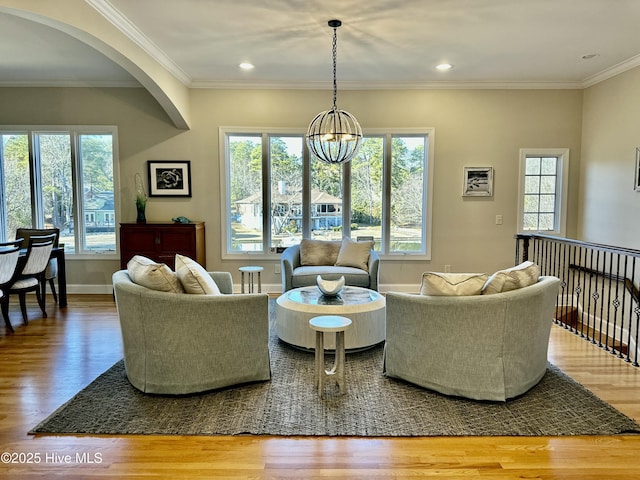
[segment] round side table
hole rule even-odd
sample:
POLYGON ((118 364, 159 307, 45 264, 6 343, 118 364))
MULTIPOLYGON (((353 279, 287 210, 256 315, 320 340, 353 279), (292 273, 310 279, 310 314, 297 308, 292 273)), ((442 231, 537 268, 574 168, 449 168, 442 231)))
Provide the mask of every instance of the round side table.
POLYGON ((331 315, 325 315, 312 318, 309 321, 309 325, 316 333, 315 360, 315 382, 318 389, 318 394, 321 399, 324 394, 324 388, 326 383, 329 378, 335 378, 340 390, 341 395, 346 393, 345 372, 345 344, 344 337, 345 331, 351 326, 352 321, 346 317, 331 315), (324 364, 324 332, 329 333, 335 333, 335 356, 333 368, 330 370, 326 370, 324 364))
POLYGON ((265 268, 258 266, 246 266, 238 268, 241 273, 241 293, 245 293, 245 273, 249 274, 247 280, 248 293, 254 293, 254 274, 257 273, 258 287, 258 293, 261 293, 261 273, 265 268))

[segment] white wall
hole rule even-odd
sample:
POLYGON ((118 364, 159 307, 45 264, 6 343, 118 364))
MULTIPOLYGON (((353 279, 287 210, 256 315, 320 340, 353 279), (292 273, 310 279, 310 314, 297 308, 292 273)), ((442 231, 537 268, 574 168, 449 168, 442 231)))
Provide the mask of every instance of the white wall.
POLYGON ((640 67, 586 89, 584 93, 584 111, 581 167, 579 185, 580 192, 578 226, 578 235, 582 240, 636 249, 640 249, 640 193, 633 189, 636 148, 640 146, 640 67))
MULTIPOLYGON (((381 266, 381 285, 418 285, 422 271, 442 270, 445 264, 452 265, 452 271, 493 271, 513 264, 517 215, 518 155, 520 148, 568 147, 571 151, 570 191, 568 236, 575 236, 577 229, 578 193, 582 118, 582 90, 384 90, 380 91, 339 91, 338 106, 356 115, 366 133, 367 128, 435 127, 435 145, 433 233, 432 261, 428 262, 386 261, 381 266), (493 198, 461 197, 463 166, 493 166, 495 173, 493 198), (503 215, 504 225, 495 225, 496 214, 503 215)), ((306 127, 314 115, 331 105, 330 91, 288 90, 230 90, 196 89, 190 91, 192 129, 188 131, 176 129, 154 99, 143 89, 79 89, 0 88, 0 124, 113 124, 119 126, 122 221, 135 221, 133 175, 138 172, 146 176, 146 160, 187 159, 192 161, 193 199, 150 199, 147 206, 147 220, 168 220, 178 215, 207 222, 207 269, 231 271, 239 283, 238 265, 260 261, 223 261, 221 257, 218 126, 275 127, 306 127)), ((70 290, 109 285, 112 272, 120 267, 117 261, 76 261, 69 259, 68 264, 70 290)), ((261 263, 266 267, 262 283, 279 286, 280 278, 274 272, 275 260, 261 263)))

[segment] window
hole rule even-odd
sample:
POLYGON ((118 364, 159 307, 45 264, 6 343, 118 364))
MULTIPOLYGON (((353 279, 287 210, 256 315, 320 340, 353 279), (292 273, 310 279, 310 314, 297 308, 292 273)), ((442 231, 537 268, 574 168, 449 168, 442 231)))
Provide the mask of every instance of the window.
POLYGON ((568 175, 569 153, 568 149, 521 149, 520 154, 519 222, 519 230, 523 232, 536 232, 549 234, 564 235, 566 223, 566 204, 568 175))
POLYGON ((229 235, 228 252, 263 251, 263 222, 262 213, 263 197, 262 174, 262 136, 240 135, 234 135, 227 138, 227 160, 229 180, 228 185, 228 210, 230 220, 228 229, 229 235))
POLYGON ((344 236, 374 238, 376 251, 389 256, 417 255, 429 259, 431 208, 429 200, 433 152, 433 128, 415 131, 369 133, 364 136, 362 149, 352 161, 344 165, 328 165, 309 157, 302 133, 229 129, 220 128, 221 155, 225 160, 222 164, 223 230, 227 232, 224 248, 226 255, 275 252, 279 248, 299 243, 302 238, 338 240, 344 236))
POLYGON ((114 171, 117 161, 115 157, 117 136, 115 127, 84 127, 24 127, 0 128, 0 179, 2 183, 2 207, 0 211, 0 237, 4 240, 12 240, 18 227, 39 228, 56 227, 60 229, 60 243, 64 243, 66 252, 72 254, 116 252, 116 221, 114 171))
POLYGON ((270 200, 269 237, 266 241, 270 247, 284 246, 293 242, 300 237, 302 230, 303 156, 303 138, 299 136, 289 136, 275 134, 267 136, 269 146, 268 161, 270 184, 270 200))

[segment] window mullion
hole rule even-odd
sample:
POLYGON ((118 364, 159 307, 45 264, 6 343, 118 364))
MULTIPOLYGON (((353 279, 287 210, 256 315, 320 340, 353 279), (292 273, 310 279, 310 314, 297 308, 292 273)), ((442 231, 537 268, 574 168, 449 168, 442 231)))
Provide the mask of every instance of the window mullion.
POLYGON ((310 153, 305 141, 303 144, 303 170, 302 193, 302 238, 311 238, 311 160, 310 153))
POLYGON ((555 180, 554 205, 554 229, 561 232, 561 221, 562 201, 562 171, 561 169, 562 165, 562 161, 559 155, 556 157, 555 180))
POLYGON ((390 253, 391 221, 391 194, 392 152, 392 135, 388 134, 383 137, 383 174, 382 225, 382 232, 381 247, 382 253, 386 254, 390 253))
POLYGON ((84 223, 84 210, 82 201, 84 188, 81 167, 81 162, 78 156, 80 152, 79 144, 80 140, 79 135, 74 131, 70 139, 70 146, 72 181, 74 187, 72 191, 73 199, 73 210, 74 234, 76 249, 76 253, 84 253, 85 247, 85 240, 83 232, 85 231, 84 223))
POLYGON ((36 132, 32 132, 28 137, 29 164, 30 170, 30 177, 32 222, 33 228, 44 228, 44 213, 42 194, 42 181, 41 168, 40 145, 40 135, 36 132))
POLYGON ((262 187, 263 199, 262 226, 263 230, 262 235, 262 251, 263 253, 267 252, 270 245, 271 231, 271 178, 270 174, 271 170, 270 165, 270 136, 266 133, 262 133, 262 187))
POLYGON ((342 208, 342 236, 351 238, 351 162, 347 162, 342 165, 342 208))
MULTIPOLYGON (((4 146, 0 146, 0 216, 0 240, 5 242, 9 239, 8 224, 6 212, 7 201, 5 197, 6 188, 5 185, 5 171, 4 150, 4 146)), ((0 142, 4 136, 0 133, 0 142)))

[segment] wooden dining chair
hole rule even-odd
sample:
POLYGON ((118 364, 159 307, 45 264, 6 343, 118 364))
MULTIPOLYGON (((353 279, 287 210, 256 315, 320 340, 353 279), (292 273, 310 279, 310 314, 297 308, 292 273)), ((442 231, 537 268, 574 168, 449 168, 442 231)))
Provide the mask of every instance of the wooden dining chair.
POLYGON ((0 243, 0 304, 4 320, 7 327, 13 334, 14 331, 9 318, 8 308, 9 302, 9 287, 15 278, 22 243, 22 239, 20 238, 14 241, 5 243, 0 243))
POLYGON ((37 299, 43 315, 43 317, 47 317, 44 292, 46 280, 45 273, 53 247, 56 235, 54 232, 48 235, 38 236, 32 236, 29 240, 22 268, 19 274, 9 287, 9 294, 17 293, 19 295, 21 311, 25 325, 28 325, 28 320, 26 308, 26 292, 35 291, 37 299))
MULTIPOLYGON (((53 246, 56 249, 59 245, 59 240, 60 230, 56 228, 40 229, 30 228, 17 228, 15 238, 22 238, 23 240, 22 248, 27 248, 29 240, 32 236, 37 236, 48 235, 54 233, 56 234, 55 240, 53 246)), ((51 258, 47 266, 45 273, 45 280, 49 283, 53 298, 56 303, 58 302, 57 293, 54 281, 58 274, 58 260, 54 258, 51 258)), ((42 294, 46 296, 46 284, 45 282, 42 294)))

